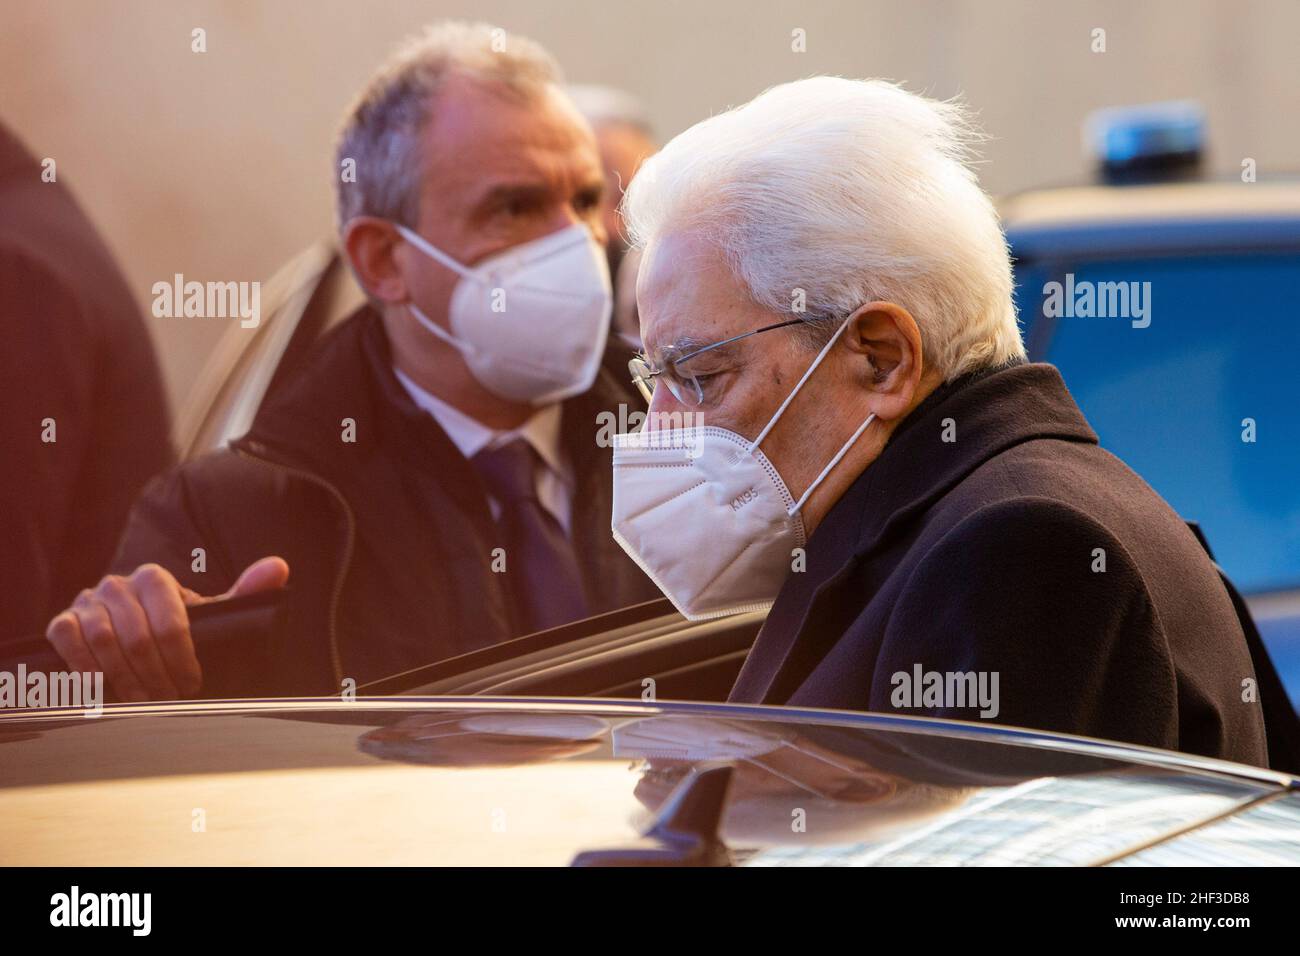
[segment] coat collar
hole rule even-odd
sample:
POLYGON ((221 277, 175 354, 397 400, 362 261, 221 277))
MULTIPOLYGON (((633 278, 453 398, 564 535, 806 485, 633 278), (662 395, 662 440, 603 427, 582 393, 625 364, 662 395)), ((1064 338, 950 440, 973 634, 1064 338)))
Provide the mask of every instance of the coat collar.
POLYGON ((290 466, 309 470, 328 480, 340 465, 343 422, 350 419, 356 426, 350 456, 364 459, 377 452, 396 429, 420 419, 421 413, 391 372, 389 345, 379 315, 367 305, 328 334, 290 374, 291 380, 275 384, 259 410, 250 431, 234 444, 290 466))
POLYGON ((963 376, 936 389, 895 430, 881 454, 863 472, 830 511, 810 542, 810 548, 817 548, 823 531, 851 556, 863 556, 880 546, 895 529, 908 523, 984 463, 1012 447, 1031 440, 1052 439, 1097 444, 1098 439, 1074 401, 1056 367, 1042 363, 1020 363, 963 376))
POLYGON ((852 569, 984 463, 1017 444, 1045 438, 1096 444, 1097 438, 1070 395, 1058 371, 1048 364, 1018 364, 966 375, 936 389, 893 432, 884 450, 861 474, 828 513, 807 544, 807 572, 787 578, 732 692, 732 699, 779 703, 797 688, 816 654, 805 645, 808 639, 833 642, 833 635, 803 635, 812 607, 851 578, 852 569), (943 441, 950 418, 955 440, 943 441))

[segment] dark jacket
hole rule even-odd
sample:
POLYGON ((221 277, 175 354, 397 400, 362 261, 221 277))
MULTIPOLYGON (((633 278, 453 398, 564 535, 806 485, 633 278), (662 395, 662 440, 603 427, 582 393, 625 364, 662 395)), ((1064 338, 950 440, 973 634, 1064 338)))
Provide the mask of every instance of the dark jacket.
MULTIPOLYGON (((158 562, 200 594, 225 591, 250 562, 270 554, 282 555, 290 565, 288 628, 279 636, 272 680, 251 683, 245 692, 336 693, 344 678, 367 682, 518 636, 505 575, 492 571, 492 550, 500 544, 479 477, 432 417, 417 407, 392 373, 388 342, 379 315, 366 307, 325 338, 283 388, 267 397, 249 433, 224 450, 187 462, 151 485, 134 510, 114 565, 122 574, 145 562, 158 562), (192 551, 199 546, 206 551, 206 572, 192 572, 192 551), (355 443, 343 442, 343 419, 355 421, 355 443)), ((612 348, 592 390, 563 404, 562 430, 576 481, 571 536, 582 565, 592 614, 656 597, 652 584, 610 538, 611 449, 596 441, 600 414, 634 401, 622 359, 612 348)))
POLYGON ((807 571, 789 576, 730 694, 732 700, 912 714, 980 721, 979 706, 956 707, 957 698, 924 701, 903 693, 929 672, 998 674, 998 723, 1100 737, 1265 765, 1267 758, 1260 704, 1244 701, 1244 682, 1255 678, 1238 617, 1210 560, 1178 515, 1130 469, 1102 448, 1053 366, 1024 364, 956 381, 937 390, 900 425, 885 448, 828 513, 807 544, 807 571))
POLYGON ((5 587, 0 603, 0 641, 43 632, 51 616, 69 605, 80 589, 94 584, 107 569, 132 501, 152 476, 172 464, 167 405, 149 331, 114 258, 64 184, 62 167, 55 182, 42 181, 42 165, 0 124, 0 406, 0 567, 5 587), (47 442, 46 419, 53 419, 53 442, 47 442))

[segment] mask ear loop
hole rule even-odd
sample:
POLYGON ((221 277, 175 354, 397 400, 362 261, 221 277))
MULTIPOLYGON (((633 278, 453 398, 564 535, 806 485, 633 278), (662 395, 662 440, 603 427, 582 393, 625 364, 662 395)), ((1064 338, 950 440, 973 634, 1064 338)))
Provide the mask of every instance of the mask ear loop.
POLYGON ((875 412, 868 415, 868 416, 820 474, 813 482, 788 513, 793 515, 799 512, 809 497, 853 446, 867 428, 876 418, 875 412))
MULTIPOLYGON (((392 223, 404 240, 452 271, 463 277, 469 277, 472 271, 431 244, 417 233, 402 224, 392 223)), ((454 336, 436 324, 413 302, 408 302, 407 309, 428 332, 465 354, 479 351, 471 345, 454 336)))
POLYGON ((814 360, 760 433, 750 445, 748 451, 753 453, 774 427, 802 387, 820 364, 838 339, 850 320, 846 318, 831 338, 820 351, 814 360))
POLYGON ((403 239, 436 261, 463 277, 470 277, 473 271, 434 246, 417 233, 402 224, 393 223, 403 239))
POLYGON ((445 342, 464 354, 476 353, 479 351, 473 345, 458 338, 440 327, 430 319, 411 301, 406 307, 412 316, 431 334, 445 342))
MULTIPOLYGON (((844 331, 851 317, 843 321, 831 338, 821 350, 765 427, 750 445, 748 451, 752 454, 772 430, 805 383, 821 363, 844 331)), ((872 412, 842 447, 794 505, 787 513, 792 516, 799 512, 810 496, 848 452, 876 417, 872 412)))
MULTIPOLYGON (((484 281, 478 269, 465 265, 431 244, 426 239, 404 225, 394 222, 393 224, 403 239, 463 278, 475 281, 484 281)), ((571 233, 571 238, 567 239, 548 251, 543 259, 553 257, 564 253, 576 246, 595 243, 594 237, 589 227, 581 223, 577 223, 555 234, 546 236, 537 241, 553 240, 555 236, 565 233, 571 233)), ((535 286, 519 283, 516 288, 534 290, 535 286)), ((538 291, 554 294, 554 290, 542 289, 538 291)))

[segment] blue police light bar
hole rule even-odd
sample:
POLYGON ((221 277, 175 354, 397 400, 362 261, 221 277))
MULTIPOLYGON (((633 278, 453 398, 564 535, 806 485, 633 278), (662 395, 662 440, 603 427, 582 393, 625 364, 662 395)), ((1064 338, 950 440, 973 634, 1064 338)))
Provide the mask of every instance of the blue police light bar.
POLYGON ((1151 104, 1101 109, 1089 114, 1084 127, 1086 145, 1108 179, 1161 178, 1185 173, 1199 164, 1203 152, 1205 137, 1205 116, 1203 108, 1195 101, 1173 101, 1151 104))

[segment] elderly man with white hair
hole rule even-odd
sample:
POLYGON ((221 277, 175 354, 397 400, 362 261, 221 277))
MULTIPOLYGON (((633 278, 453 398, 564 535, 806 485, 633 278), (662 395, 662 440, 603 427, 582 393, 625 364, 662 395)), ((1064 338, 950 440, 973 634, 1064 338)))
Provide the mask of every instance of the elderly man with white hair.
POLYGON ((646 355, 632 361, 633 375, 651 404, 647 429, 618 438, 614 459, 614 535, 685 615, 695 619, 771 607, 730 697, 736 700, 983 720, 1109 738, 1263 765, 1267 747, 1250 654, 1229 596, 1192 532, 1154 491, 1099 443, 1053 366, 1027 363, 1013 301, 1009 256, 994 208, 968 165, 975 132, 958 106, 925 99, 886 82, 821 77, 786 84, 683 132, 644 165, 623 202, 632 242, 644 252, 637 293, 646 355))

